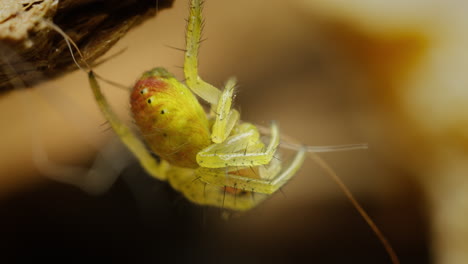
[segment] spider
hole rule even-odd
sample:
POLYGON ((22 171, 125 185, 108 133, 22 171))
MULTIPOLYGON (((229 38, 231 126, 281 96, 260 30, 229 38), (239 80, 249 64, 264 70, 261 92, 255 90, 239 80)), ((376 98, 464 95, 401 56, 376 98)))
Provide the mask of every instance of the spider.
POLYGON ((160 67, 145 72, 135 84, 130 97, 131 110, 136 124, 145 142, 141 142, 133 132, 116 117, 102 93, 93 71, 89 71, 89 81, 99 106, 112 127, 125 145, 131 150, 149 174, 158 179, 168 181, 173 188, 183 193, 188 199, 197 204, 213 206, 236 210, 249 210, 280 188, 298 171, 305 159, 306 147, 300 147, 289 165, 284 166, 277 155, 280 141, 279 125, 272 121, 269 133, 269 142, 265 143, 261 139, 261 133, 255 124, 240 121, 240 113, 231 107, 236 87, 236 78, 230 78, 226 83, 223 91, 204 81, 198 74, 198 51, 200 44, 202 21, 202 2, 198 0, 191 0, 186 37, 186 46, 184 66, 185 84, 179 81, 165 69, 160 67), (195 95, 207 102, 212 107, 207 115, 195 95), (157 155, 159 159, 154 158, 151 152, 157 155))
MULTIPOLYGON (((282 161, 279 146, 281 137, 278 124, 273 121, 268 129, 240 120, 240 113, 231 107, 236 87, 236 78, 229 78, 222 91, 202 79, 198 74, 198 51, 201 43, 202 20, 202 0, 191 0, 187 23, 185 56, 184 63, 185 84, 179 81, 164 68, 158 67, 146 72, 138 79, 131 92, 130 103, 133 117, 144 142, 126 125, 116 116, 102 92, 97 81, 98 77, 89 66, 88 79, 98 105, 113 129, 121 140, 136 157, 148 173, 156 179, 168 181, 173 188, 179 191, 188 199, 196 204, 213 206, 238 211, 249 210, 280 189, 301 167, 308 151, 313 151, 318 149, 289 143, 282 141, 283 145, 297 152, 288 164, 282 161), (208 103, 210 108, 207 114, 195 96, 208 103), (266 142, 262 140, 262 135, 270 139, 266 142)), ((338 146, 339 150, 362 148, 361 144, 338 146)), ((324 151, 335 151, 336 147, 318 147, 324 151)))
MULTIPOLYGON (((164 68, 158 67, 146 72, 138 79, 131 92, 130 103, 134 121, 144 141, 117 117, 101 90, 98 79, 104 79, 94 73, 84 59, 76 44, 62 31, 50 22, 49 25, 64 37, 71 51, 71 45, 75 46, 87 69, 82 68, 75 62, 79 68, 87 72, 88 80, 96 101, 104 116, 122 142, 137 158, 144 169, 154 178, 169 182, 172 187, 180 192, 193 203, 240 211, 252 209, 281 188, 293 177, 303 164, 307 153, 367 148, 365 144, 320 147, 302 146, 290 138, 280 134, 277 122, 272 122, 269 129, 246 122, 241 121, 239 112, 232 107, 236 86, 236 78, 229 78, 222 91, 202 79, 198 74, 198 55, 202 26, 202 0, 191 0, 187 23, 184 65, 185 84, 179 81, 164 68), (279 146, 296 152, 289 163, 284 162, 279 146), (196 96, 207 102, 211 108, 207 111, 202 107, 196 96)), ((394 263, 400 263, 388 241, 338 177, 323 161, 312 155, 313 159, 319 163, 339 186, 378 237, 394 263)))

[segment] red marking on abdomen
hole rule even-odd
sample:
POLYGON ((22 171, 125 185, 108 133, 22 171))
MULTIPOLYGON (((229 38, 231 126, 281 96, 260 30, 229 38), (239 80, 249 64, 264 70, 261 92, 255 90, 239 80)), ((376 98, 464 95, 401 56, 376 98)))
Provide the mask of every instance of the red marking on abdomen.
POLYGON ((166 82, 158 78, 152 77, 147 77, 149 78, 142 79, 138 81, 135 85, 133 89, 130 97, 131 103, 132 103, 137 100, 145 100, 149 97, 156 93, 160 92, 165 91, 168 89, 167 84, 166 82), (146 88, 148 90, 146 94, 141 94, 140 91, 146 88))

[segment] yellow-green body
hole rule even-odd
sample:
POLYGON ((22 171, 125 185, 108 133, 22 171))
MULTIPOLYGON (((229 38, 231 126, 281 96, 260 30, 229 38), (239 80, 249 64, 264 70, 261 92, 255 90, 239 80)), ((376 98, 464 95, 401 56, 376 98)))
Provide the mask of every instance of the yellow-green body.
POLYGON ((177 80, 163 68, 156 68, 145 73, 136 83, 131 94, 130 104, 135 122, 150 149, 161 158, 176 166, 190 168, 195 168, 199 167, 196 161, 196 154, 211 144, 209 123, 206 114, 196 98, 188 88, 177 80))

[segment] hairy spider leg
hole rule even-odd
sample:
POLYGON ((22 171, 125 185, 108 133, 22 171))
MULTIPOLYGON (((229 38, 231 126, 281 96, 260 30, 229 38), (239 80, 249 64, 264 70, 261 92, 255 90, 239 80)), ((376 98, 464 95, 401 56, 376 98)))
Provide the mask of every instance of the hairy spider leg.
POLYGON ((239 113, 231 108, 233 93, 236 83, 235 78, 230 78, 226 84, 224 92, 222 94, 219 89, 204 81, 198 74, 198 55, 201 39, 203 24, 202 12, 203 4, 202 0, 192 0, 190 4, 189 18, 187 22, 186 39, 186 46, 184 62, 184 72, 187 86, 196 94, 212 105, 212 110, 215 110, 216 117, 213 126, 211 138, 213 142, 218 143, 223 142, 229 135, 232 129, 239 119, 239 113))
POLYGON ((228 169, 221 168, 219 169, 210 169, 201 167, 196 170, 196 175, 201 178, 201 180, 208 183, 208 184, 221 185, 243 190, 250 190, 256 193, 271 194, 275 192, 287 182, 301 167, 306 156, 305 148, 301 148, 295 156, 291 164, 287 167, 278 175, 260 175, 261 178, 244 177, 244 176, 231 173, 236 171, 236 167, 232 167, 228 169))
POLYGON ((203 25, 202 16, 202 6, 203 4, 201 0, 192 0, 190 3, 189 17, 187 22, 186 37, 186 47, 184 65, 184 72, 187 86, 196 94, 209 103, 216 106, 221 95, 221 91, 217 88, 203 80, 198 74, 198 53, 201 40, 201 34, 203 25))
POLYGON ((237 123, 240 117, 239 112, 231 108, 236 82, 235 78, 230 78, 227 82, 216 107, 215 120, 212 129, 211 140, 215 143, 220 143, 224 141, 230 134, 232 130, 237 123))
POLYGON ((270 162, 277 149, 280 140, 279 129, 275 121, 271 123, 271 138, 269 144, 264 150, 258 149, 252 152, 247 149, 246 151, 231 152, 232 146, 238 145, 239 147, 243 147, 253 145, 259 142, 258 131, 254 125, 250 124, 245 125, 241 134, 230 137, 225 141, 221 143, 211 145, 200 151, 197 155, 197 161, 200 166, 208 168, 221 168, 231 166, 257 166, 267 164, 270 162))
POLYGON ((171 165, 162 159, 160 163, 155 159, 147 149, 143 142, 132 132, 130 128, 123 123, 114 112, 103 94, 101 89, 93 72, 91 70, 88 74, 88 79, 96 101, 105 118, 122 141, 127 147, 137 158, 146 171, 155 178, 162 180, 167 180, 167 171, 171 165))

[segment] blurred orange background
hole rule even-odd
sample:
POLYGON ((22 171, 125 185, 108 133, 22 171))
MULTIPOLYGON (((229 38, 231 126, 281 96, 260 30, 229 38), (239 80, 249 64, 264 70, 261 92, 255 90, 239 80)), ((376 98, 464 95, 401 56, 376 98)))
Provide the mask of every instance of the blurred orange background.
MULTIPOLYGON (((468 229, 465 223, 468 211, 466 154, 468 121, 466 117, 467 81, 464 72, 468 59, 465 49, 468 35, 462 31, 468 21, 463 15, 467 7, 433 1, 419 3, 371 1, 367 0, 339 1, 234 1, 206 1, 204 40, 200 54, 200 74, 207 81, 219 87, 232 75, 238 78, 239 86, 236 104, 244 120, 266 125, 272 118, 279 122, 282 131, 308 145, 333 145, 368 142, 369 150, 329 153, 322 155, 344 181, 387 236, 404 263, 464 263, 468 258, 468 229)), ((77 219, 97 218, 99 224, 84 232, 88 240, 111 241, 109 249, 129 249, 145 261, 155 258, 149 248, 142 256, 130 240, 140 238, 132 232, 136 227, 123 224, 127 220, 142 217, 138 212, 142 208, 154 222, 150 234, 157 234, 164 225, 177 234, 167 241, 155 240, 144 244, 162 248, 172 242, 174 254, 187 254, 179 260, 237 262, 302 262, 303 258, 315 263, 390 263, 383 248, 338 188, 318 166, 309 161, 283 190, 254 210, 225 222, 219 220, 219 212, 205 211, 198 207, 180 206, 171 195, 165 202, 144 199, 162 199, 151 191, 167 193, 166 187, 137 187, 137 192, 129 192, 119 180, 107 195, 92 197, 69 186, 53 183, 41 174, 32 162, 31 145, 33 134, 39 138, 50 157, 55 163, 89 166, 98 151, 106 146, 114 134, 101 126, 104 121, 93 99, 84 73, 78 71, 62 78, 42 84, 31 90, 20 90, 0 96, 0 120, 2 127, 0 169, 0 197, 3 205, 2 214, 12 214, 5 223, 19 221, 14 230, 20 232, 28 222, 20 218, 22 210, 35 209, 24 216, 33 216, 36 209, 44 207, 45 212, 68 212, 68 205, 82 209, 77 219), (114 234, 108 238, 106 222, 122 216, 124 220, 116 220, 114 234), (120 239, 113 238, 121 229, 126 230, 120 239), (169 225, 173 216, 181 226, 169 225), (184 243, 177 244, 179 234, 184 243), (55 204, 56 199, 63 199, 63 203, 55 204)), ((130 32, 108 54, 125 51, 97 68, 99 75, 130 87, 142 72, 156 66, 164 66, 182 80, 183 53, 168 46, 183 48, 187 1, 176 1, 172 9, 164 10, 153 19, 130 32)), ((119 114, 129 121, 128 92, 103 84, 106 93, 119 114)), ((75 223, 70 215, 71 225, 55 230, 64 234, 75 233, 75 223)), ((91 247, 89 255, 100 254, 99 248, 91 247)), ((54 224, 45 225, 54 232, 54 224)))

